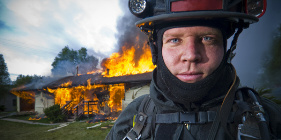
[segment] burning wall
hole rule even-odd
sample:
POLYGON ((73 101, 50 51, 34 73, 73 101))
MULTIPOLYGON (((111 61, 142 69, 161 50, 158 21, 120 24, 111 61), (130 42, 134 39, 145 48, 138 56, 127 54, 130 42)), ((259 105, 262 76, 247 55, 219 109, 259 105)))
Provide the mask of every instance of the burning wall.
POLYGON ((33 91, 18 91, 12 90, 11 93, 21 98, 18 99, 20 99, 19 102, 21 105, 20 107, 19 105, 19 110, 22 111, 27 111, 34 110, 35 97, 33 96, 35 96, 35 92, 33 91))
POLYGON ((111 111, 120 111, 122 110, 122 106, 121 101, 124 97, 124 84, 106 85, 101 84, 97 84, 91 85, 90 81, 92 80, 88 78, 88 85, 86 86, 72 86, 72 81, 62 84, 60 88, 53 89, 47 88, 47 91, 54 94, 55 96, 55 102, 56 104, 60 104, 62 106, 68 102, 66 101, 72 101, 73 103, 72 107, 73 107, 78 104, 82 101, 95 101, 96 103, 93 107, 93 105, 88 108, 87 105, 84 109, 85 111, 90 110, 92 113, 87 112, 87 113, 92 114, 93 112, 96 113, 100 113, 105 111, 100 109, 102 109, 106 106, 110 107, 111 111))

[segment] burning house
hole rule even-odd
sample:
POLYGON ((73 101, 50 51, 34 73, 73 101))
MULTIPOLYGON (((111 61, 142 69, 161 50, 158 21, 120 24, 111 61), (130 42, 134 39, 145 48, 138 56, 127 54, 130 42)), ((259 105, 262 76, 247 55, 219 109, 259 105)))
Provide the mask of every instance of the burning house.
POLYGON ((59 104, 67 110, 71 110, 78 117, 82 114, 86 115, 97 114, 103 114, 108 115, 113 112, 116 113, 122 111, 122 108, 126 107, 128 103, 137 97, 143 94, 147 94, 149 89, 149 84, 152 76, 151 71, 147 73, 133 75, 129 75, 114 77, 104 77, 99 74, 90 74, 78 76, 69 76, 53 82, 49 84, 44 87, 47 91, 54 94, 55 99, 55 103, 59 104), (138 90, 136 93, 136 88, 138 90))
MULTIPOLYGON (((43 79, 45 80, 42 79, 34 81, 32 83, 15 88, 11 90, 12 93, 17 96, 17 110, 18 112, 23 111, 35 111, 39 113, 43 113, 43 109, 49 107, 54 104, 54 95, 44 90, 43 89, 44 84, 50 80, 50 79, 47 78, 43 79)), ((54 80, 55 79, 51 79, 52 80, 54 80)))
POLYGON ((138 61, 134 60, 135 50, 134 46, 126 50, 123 47, 123 54, 115 53, 111 55, 111 57, 103 61, 102 64, 104 71, 98 72, 89 72, 89 74, 69 76, 59 79, 39 87, 35 87, 31 85, 12 90, 14 94, 26 100, 30 100, 29 104, 34 106, 34 112, 43 113, 43 109, 55 104, 60 104, 65 114, 73 115, 77 118, 83 115, 91 116, 89 115, 101 114, 105 115, 116 114, 115 117, 134 99, 144 94, 149 94, 149 86, 152 76, 151 72, 155 67, 151 61, 151 55, 148 45, 141 48, 145 52, 138 56, 138 61))
MULTIPOLYGON (((86 115, 101 114, 109 116, 111 113, 115 114, 119 114, 133 99, 142 95, 149 93, 149 86, 153 73, 149 72, 145 73, 133 75, 129 75, 114 77, 105 77, 100 74, 89 74, 77 76, 69 76, 52 82, 48 84, 43 86, 39 89, 35 89, 31 86, 23 88, 14 89, 13 93, 26 100, 29 105, 34 107, 29 107, 29 109, 34 109, 35 112, 39 113, 43 113, 43 109, 51 106, 55 104, 60 104, 65 113, 69 115, 76 115, 76 117, 80 117, 82 115, 86 115)), ((26 105, 22 103, 22 106, 26 107, 26 105)), ((20 107, 21 111, 24 107, 20 107)))
MULTIPOLYGON (((51 104, 60 104, 61 108, 67 113, 76 115, 77 118, 82 114, 86 115, 97 114, 105 114, 107 115, 122 111, 132 100, 144 94, 149 94, 149 85, 152 78, 152 71, 155 67, 152 63, 152 58, 149 46, 146 44, 147 37, 138 30, 134 25, 134 22, 138 19, 130 14, 130 12, 126 11, 124 16, 119 19, 117 27, 118 33, 116 36, 118 39, 117 46, 119 49, 117 53, 113 53, 109 58, 102 60, 101 65, 102 69, 99 71, 95 70, 86 74, 77 74, 77 76, 70 76, 59 79, 42 86, 40 89, 32 90, 36 93, 33 93, 35 107, 34 106, 35 111, 40 112, 51 104), (46 103, 42 105, 43 99, 46 103)), ((127 10, 127 4, 121 4, 126 10, 127 10)), ((31 96, 30 93, 26 94, 31 96)), ((19 93, 22 90, 18 90, 19 93)), ((17 94, 22 96, 22 94, 17 94)))

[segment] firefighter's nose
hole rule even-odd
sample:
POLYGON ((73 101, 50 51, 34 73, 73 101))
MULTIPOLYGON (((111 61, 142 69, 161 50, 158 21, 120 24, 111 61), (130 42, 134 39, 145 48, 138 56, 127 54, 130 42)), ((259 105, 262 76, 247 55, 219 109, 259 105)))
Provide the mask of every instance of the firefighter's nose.
POLYGON ((190 39, 183 44, 184 45, 183 48, 182 53, 181 60, 185 62, 197 62, 201 61, 201 54, 200 50, 199 46, 200 48, 200 43, 197 42, 196 39, 190 39))

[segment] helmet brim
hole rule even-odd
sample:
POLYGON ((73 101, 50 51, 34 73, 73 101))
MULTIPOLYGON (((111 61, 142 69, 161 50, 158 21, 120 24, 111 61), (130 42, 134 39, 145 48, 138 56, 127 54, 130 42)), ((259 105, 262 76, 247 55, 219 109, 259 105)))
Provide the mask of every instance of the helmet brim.
POLYGON ((154 25, 163 23, 167 22, 171 22, 183 20, 194 20, 198 19, 202 20, 203 19, 207 20, 218 19, 224 19, 228 20, 232 22, 239 22, 237 21, 242 20, 245 22, 243 23, 247 23, 251 24, 259 21, 260 20, 256 17, 251 15, 246 15, 248 14, 234 12, 222 11, 195 11, 191 12, 181 12, 165 14, 158 15, 151 17, 146 18, 136 22, 137 27, 146 23, 151 23, 154 25))

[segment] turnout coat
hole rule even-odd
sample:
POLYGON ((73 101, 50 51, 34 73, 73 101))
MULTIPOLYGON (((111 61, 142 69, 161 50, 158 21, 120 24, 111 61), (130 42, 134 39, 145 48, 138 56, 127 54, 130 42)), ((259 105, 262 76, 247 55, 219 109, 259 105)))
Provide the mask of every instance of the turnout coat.
MULTIPOLYGON (((154 139, 181 140, 185 139, 192 140, 207 140, 210 131, 213 123, 212 121, 203 123, 185 124, 187 123, 151 123, 151 121, 144 125, 144 129, 141 134, 140 139, 154 139)), ((116 121, 110 132, 108 134, 106 138, 108 140, 119 140, 123 139, 126 135, 133 127, 136 115, 139 111, 140 106, 144 99, 148 95, 144 95, 131 102, 122 112, 116 121)), ((162 92, 156 85, 152 79, 150 87, 150 92, 149 97, 154 104, 155 108, 154 108, 153 112, 146 112, 147 116, 152 116, 150 114, 183 112, 183 109, 172 101, 163 97, 162 92)), ((270 130, 269 131, 272 139, 281 139, 281 111, 280 106, 265 98, 261 98, 262 104, 265 110, 265 117, 270 130)), ((238 133, 238 126, 241 122, 242 117, 238 105, 234 102, 231 113, 228 118, 227 125, 226 127, 219 126, 215 139, 218 140, 237 139, 238 133)), ((219 108, 222 103, 223 98, 217 98, 201 107, 193 110, 196 112, 216 112, 219 108)), ((257 124, 249 122, 249 126, 252 136, 260 137, 259 129, 257 124)), ((197 118, 200 115, 196 115, 197 118)))

